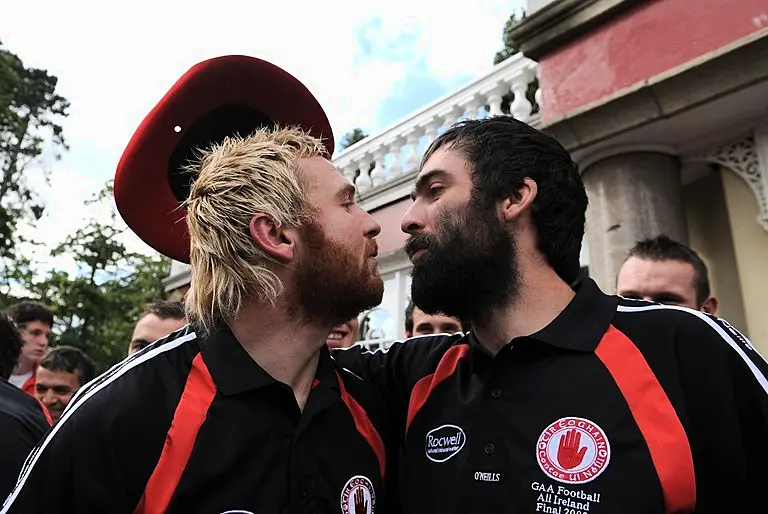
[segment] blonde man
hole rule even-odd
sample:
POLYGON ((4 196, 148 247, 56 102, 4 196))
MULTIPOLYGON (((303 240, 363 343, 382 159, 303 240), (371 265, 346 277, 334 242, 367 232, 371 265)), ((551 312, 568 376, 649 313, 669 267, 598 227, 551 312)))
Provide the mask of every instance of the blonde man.
POLYGON ((326 337, 333 326, 380 302, 384 287, 376 263, 377 246, 374 239, 381 227, 354 202, 355 189, 331 164, 321 141, 297 129, 259 130, 247 137, 229 137, 201 157, 186 205, 190 239, 191 283, 185 305, 190 325, 119 364, 79 394, 35 454, 3 512, 143 512, 252 512, 346 512, 370 514, 382 508, 385 453, 379 416, 385 415, 377 397, 355 376, 335 365, 326 346, 326 337))

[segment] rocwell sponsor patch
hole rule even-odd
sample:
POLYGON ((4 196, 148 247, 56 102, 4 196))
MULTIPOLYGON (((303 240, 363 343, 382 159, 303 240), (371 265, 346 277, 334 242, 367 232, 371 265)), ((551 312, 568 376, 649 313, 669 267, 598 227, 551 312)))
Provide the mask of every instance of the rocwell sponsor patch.
POLYGON ((443 425, 428 432, 425 438, 425 451, 426 455, 431 461, 440 463, 446 461, 460 452, 466 443, 466 436, 464 432, 460 427, 453 425, 443 425))

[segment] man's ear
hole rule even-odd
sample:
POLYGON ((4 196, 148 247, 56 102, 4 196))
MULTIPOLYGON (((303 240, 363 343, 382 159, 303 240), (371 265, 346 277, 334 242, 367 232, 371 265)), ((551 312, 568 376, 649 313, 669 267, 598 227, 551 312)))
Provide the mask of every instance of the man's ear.
POLYGON ((705 300, 700 309, 702 311, 706 313, 710 314, 714 316, 717 315, 717 311, 719 306, 718 298, 711 296, 705 300))
POLYGON ((263 213, 257 213, 253 217, 249 225, 249 231, 252 238, 268 255, 277 260, 283 262, 291 261, 295 255, 297 235, 295 229, 280 226, 270 215, 263 213))
POLYGON ((536 182, 527 176, 523 181, 523 184, 509 197, 501 201, 500 207, 500 214, 503 222, 516 221, 524 213, 530 210, 533 202, 537 195, 538 190, 536 182))

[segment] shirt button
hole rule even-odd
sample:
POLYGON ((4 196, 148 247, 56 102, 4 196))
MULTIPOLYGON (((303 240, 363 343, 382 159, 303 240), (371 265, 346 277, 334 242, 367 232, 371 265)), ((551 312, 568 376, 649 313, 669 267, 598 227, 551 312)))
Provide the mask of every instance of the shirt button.
POLYGON ((491 455, 495 452, 495 445, 492 443, 487 443, 484 448, 485 453, 490 456, 491 455))
POLYGON ((299 486, 299 496, 302 498, 306 498, 308 494, 308 492, 305 486, 299 486))
POLYGON ((490 393, 490 394, 493 399, 497 399, 501 398, 502 394, 502 390, 499 388, 493 388, 490 393))

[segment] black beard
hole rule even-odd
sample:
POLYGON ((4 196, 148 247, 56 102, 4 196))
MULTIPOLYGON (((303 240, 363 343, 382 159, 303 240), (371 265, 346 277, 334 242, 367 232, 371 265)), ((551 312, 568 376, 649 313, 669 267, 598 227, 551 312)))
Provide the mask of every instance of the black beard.
POLYGON ((442 212, 436 223, 439 228, 436 235, 416 234, 406 242, 406 251, 410 256, 421 248, 427 251, 414 265, 412 271, 412 301, 424 312, 430 314, 442 313, 459 319, 475 321, 481 318, 492 308, 516 297, 520 284, 514 237, 509 234, 498 219, 493 205, 482 206, 471 201, 463 211, 442 212))
MULTIPOLYGON (((381 302, 384 288, 382 279, 378 272, 372 272, 367 261, 361 267, 357 256, 352 254, 342 243, 328 239, 321 226, 313 224, 306 227, 302 232, 309 250, 308 257, 298 264, 296 271, 296 291, 293 303, 296 310, 294 314, 310 322, 336 325, 346 322, 363 311, 376 306, 381 302)), ((371 240, 370 245, 376 245, 371 240)))

